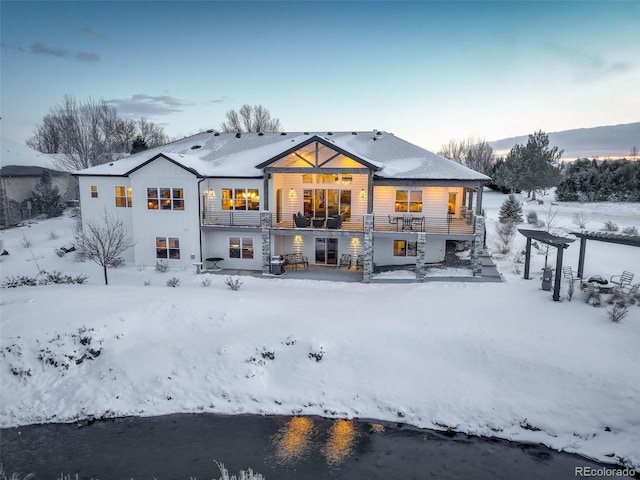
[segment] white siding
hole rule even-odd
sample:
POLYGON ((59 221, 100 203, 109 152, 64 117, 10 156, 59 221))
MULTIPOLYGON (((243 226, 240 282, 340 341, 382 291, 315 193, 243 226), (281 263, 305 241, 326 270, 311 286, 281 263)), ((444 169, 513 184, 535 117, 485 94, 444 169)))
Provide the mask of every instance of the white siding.
POLYGON ((199 203, 198 180, 193 174, 161 157, 130 174, 133 202, 133 226, 136 243, 135 248, 135 263, 152 267, 156 262, 156 237, 178 238, 180 243, 180 259, 165 259, 171 268, 179 267, 191 266, 192 261, 189 255, 194 254, 198 261, 200 250, 200 240, 199 203), (185 210, 152 210, 147 208, 147 188, 183 188, 185 210))
MULTIPOLYGON (((91 222, 99 224, 104 220, 105 213, 120 220, 123 224, 130 237, 133 241, 137 241, 133 224, 133 208, 125 207, 116 207, 115 200, 115 186, 130 186, 129 178, 125 177, 90 177, 80 176, 79 181, 80 203, 83 226, 85 228, 91 222), (91 197, 91 186, 97 186, 98 192, 98 198, 91 197)), ((123 257, 127 262, 134 262, 135 258, 135 246, 126 251, 123 257)), ((135 208, 136 201, 134 197, 133 204, 135 208)))
POLYGON ((462 190, 458 188, 436 187, 418 187, 396 186, 376 186, 374 189, 374 213, 379 216, 394 215, 398 214, 395 209, 396 190, 422 190, 422 212, 408 212, 412 215, 446 219, 447 215, 448 197, 448 191, 460 192, 458 196, 458 203, 461 202, 462 190))
MULTIPOLYGON (((393 256, 393 250, 394 240, 417 241, 417 235, 404 235, 400 233, 396 235, 374 236, 374 263, 377 265, 415 265, 417 256, 393 256)), ((430 238, 427 235, 426 250, 427 248, 425 263, 432 263, 443 262, 445 255, 445 239, 430 238)))
POLYGON ((203 259, 214 257, 224 258, 218 265, 224 269, 255 270, 262 270, 262 246, 261 233, 254 230, 242 229, 230 229, 222 231, 213 231, 205 232, 203 242, 203 259), (253 259, 231 258, 230 253, 230 237, 252 238, 253 242, 253 259))
MULTIPOLYGON (((315 264, 315 258, 316 238, 323 238, 315 236, 296 235, 294 236, 272 236, 272 254, 279 255, 294 253, 301 253, 308 258, 310 266, 315 264)), ((363 253, 363 249, 362 240, 357 237, 339 236, 338 238, 338 261, 343 254, 350 254, 352 262, 354 266, 358 255, 363 253)))

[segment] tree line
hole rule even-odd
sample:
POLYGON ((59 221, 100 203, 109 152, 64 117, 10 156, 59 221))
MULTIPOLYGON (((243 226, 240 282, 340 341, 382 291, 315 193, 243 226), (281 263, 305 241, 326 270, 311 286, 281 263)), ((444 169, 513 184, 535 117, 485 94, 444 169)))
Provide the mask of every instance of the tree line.
POLYGON ((573 201, 588 202, 601 201, 634 202, 640 201, 640 162, 625 160, 609 160, 603 161, 591 160, 584 158, 565 165, 563 179, 556 188, 556 199, 560 201, 573 201))

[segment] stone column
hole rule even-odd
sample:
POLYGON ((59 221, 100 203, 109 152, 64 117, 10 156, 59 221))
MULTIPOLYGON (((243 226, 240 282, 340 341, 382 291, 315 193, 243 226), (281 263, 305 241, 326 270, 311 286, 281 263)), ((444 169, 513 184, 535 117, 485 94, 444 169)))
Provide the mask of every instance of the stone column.
POLYGON ((472 245, 471 254, 472 268, 474 276, 482 274, 482 256, 484 248, 485 217, 478 215, 475 222, 475 236, 472 245))
POLYGON ((426 256, 427 240, 427 236, 426 232, 419 232, 417 242, 416 272, 416 281, 424 281, 426 272, 426 256))
POLYGON ((374 218, 373 214, 366 214, 364 217, 364 228, 363 251, 363 283, 370 283, 373 273, 373 232, 374 218))
POLYGON ((260 214, 261 234, 262 242, 262 273, 266 274, 270 273, 271 247, 270 237, 271 217, 271 213, 267 211, 261 211, 260 214))

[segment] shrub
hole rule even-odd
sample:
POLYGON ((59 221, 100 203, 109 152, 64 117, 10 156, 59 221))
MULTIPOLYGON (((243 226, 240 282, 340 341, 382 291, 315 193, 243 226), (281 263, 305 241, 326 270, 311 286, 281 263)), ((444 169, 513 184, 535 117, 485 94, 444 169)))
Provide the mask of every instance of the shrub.
POLYGON ((529 224, 536 225, 538 222, 538 216, 536 212, 534 211, 529 211, 526 216, 527 223, 529 224))
POLYGON ((623 301, 618 301, 614 303, 612 308, 607 311, 609 318, 611 322, 618 323, 627 315, 628 311, 627 307, 623 301))
POLYGON ((75 277, 69 275, 65 275, 57 271, 48 272, 43 271, 38 276, 41 278, 24 276, 9 277, 1 284, 2 288, 14 288, 24 286, 30 286, 56 284, 84 284, 88 278, 87 276, 81 274, 75 277))
POLYGON ((639 235, 638 230, 635 226, 629 226, 631 227, 626 227, 622 229, 621 233, 628 235, 634 236, 638 236, 639 235))
POLYGON ((168 270, 168 264, 167 262, 162 260, 157 260, 155 266, 155 271, 158 272, 164 273, 165 272, 168 270))
POLYGON ((498 252, 502 254, 506 254, 510 252, 512 248, 512 242, 515 235, 515 224, 512 222, 508 222, 504 223, 497 223, 495 227, 498 238, 496 245, 498 252))
POLYGON ((520 223, 523 221, 522 214, 522 207, 521 203, 517 200, 514 194, 510 194, 504 202, 500 208, 499 215, 499 221, 502 223, 520 223))
POLYGON ((166 282, 167 286, 172 287, 179 287, 181 284, 181 280, 176 277, 173 277, 166 282))
POLYGON ((239 290, 243 283, 244 282, 241 282, 239 277, 228 277, 225 279, 225 283, 231 290, 235 291, 239 290))
POLYGON ((586 298, 586 303, 595 307, 599 306, 601 302, 600 295, 600 289, 592 285, 588 285, 587 289, 585 290, 586 298))
POLYGON ((581 229, 585 229, 587 224, 587 221, 584 212, 580 211, 582 212, 575 212, 572 216, 572 223, 573 223, 581 229))
POLYGON ((48 239, 51 240, 55 240, 59 238, 59 235, 56 233, 52 231, 50 232, 48 232, 48 239))
POLYGON ((151 284, 151 280, 150 278, 144 281, 144 286, 150 286, 151 284))
POLYGON ((23 233, 21 238, 20 240, 20 244, 25 248, 30 248, 32 245, 32 241, 31 237, 23 233))
POLYGON ((212 283, 212 279, 210 278, 206 278, 201 282, 201 286, 204 287, 209 287, 212 283))
POLYGON ((619 229, 618 225, 612 221, 610 220, 608 220, 604 222, 604 230, 611 232, 617 232, 619 229))

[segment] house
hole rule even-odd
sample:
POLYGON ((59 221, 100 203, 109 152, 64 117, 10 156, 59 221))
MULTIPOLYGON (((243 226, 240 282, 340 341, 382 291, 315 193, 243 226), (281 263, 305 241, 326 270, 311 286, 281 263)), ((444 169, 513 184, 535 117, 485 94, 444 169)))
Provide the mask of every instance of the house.
POLYGON ((183 267, 212 258, 219 258, 223 268, 269 272, 271 255, 302 253, 314 265, 337 265, 342 255, 350 255, 354 268, 358 258, 363 267, 363 281, 370 281, 374 265, 415 265, 417 278, 423 278, 425 264, 444 261, 446 241, 465 241, 473 244, 474 271, 480 274, 484 232, 482 212, 482 187, 490 178, 383 131, 332 132, 224 133, 211 130, 113 162, 78 171, 82 217, 84 223, 97 220, 106 212, 121 219, 132 235, 135 245, 126 254, 125 261, 150 266, 163 259, 173 267, 183 267))
POLYGON ((51 168, 57 155, 45 154, 3 137, 1 141, 1 158, 2 166, 0 170, 0 226, 8 226, 16 224, 40 213, 34 210, 31 200, 33 191, 36 185, 40 182, 45 171, 49 172, 53 183, 59 190, 62 201, 75 199, 75 179, 68 173, 51 168))

